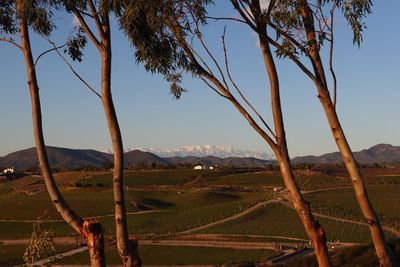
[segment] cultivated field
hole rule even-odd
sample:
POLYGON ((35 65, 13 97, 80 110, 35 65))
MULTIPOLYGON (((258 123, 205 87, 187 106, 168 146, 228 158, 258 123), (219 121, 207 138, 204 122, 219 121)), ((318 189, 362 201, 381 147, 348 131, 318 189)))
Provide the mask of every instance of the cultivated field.
MULTIPOLYGON (((140 250, 144 264, 183 264, 220 264, 230 261, 260 261, 267 262, 270 258, 287 252, 278 250, 277 244, 289 246, 296 244, 307 246, 308 240, 303 228, 287 197, 279 172, 275 171, 245 170, 218 170, 196 171, 188 169, 170 170, 126 171, 125 179, 129 232, 136 235, 140 240, 140 250), (226 245, 215 244, 220 241, 226 245)), ((68 245, 64 244, 57 247, 59 251, 67 250, 75 246, 77 236, 67 224, 61 220, 50 201, 41 178, 28 176, 20 179, 0 184, 0 240, 4 240, 0 250, 0 266, 20 262, 34 223, 39 216, 43 216, 43 226, 54 230, 57 237, 70 237, 68 245)), ((369 231, 360 213, 347 177, 330 175, 325 172, 306 171, 296 171, 298 182, 319 221, 326 231, 328 241, 351 244, 370 243, 369 231)), ((72 208, 82 217, 97 217, 105 228, 108 242, 112 241, 114 229, 112 187, 112 178, 110 172, 70 172, 56 174, 56 178, 64 197, 72 208)), ((374 171, 367 177, 368 189, 372 200, 381 218, 388 238, 395 238, 400 233, 400 176, 390 175, 385 168, 384 174, 374 171)), ((88 264, 87 251, 61 260, 61 264, 88 264)), ((110 264, 120 264, 113 245, 109 245, 107 251, 107 259, 110 264)))

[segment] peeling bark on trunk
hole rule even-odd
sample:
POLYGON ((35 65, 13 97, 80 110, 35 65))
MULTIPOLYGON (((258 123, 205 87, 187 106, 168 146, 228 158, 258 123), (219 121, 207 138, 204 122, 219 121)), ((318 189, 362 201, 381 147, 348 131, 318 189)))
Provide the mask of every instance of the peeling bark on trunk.
MULTIPOLYGON (((24 57, 28 79, 29 88, 31 99, 33 126, 34 136, 38 158, 43 178, 45 182, 46 188, 53 204, 61 216, 73 229, 84 237, 87 241, 97 245, 92 250, 92 254, 100 256, 99 260, 93 261, 91 256, 91 262, 92 266, 105 266, 104 253, 104 241, 102 237, 96 234, 92 235, 92 230, 96 230, 91 227, 85 228, 86 221, 83 220, 71 209, 63 198, 57 186, 49 165, 43 134, 42 125, 41 107, 40 102, 39 89, 31 50, 28 26, 24 15, 22 3, 18 2, 19 13, 21 45, 24 57)), ((97 229, 102 226, 97 222, 97 229)))
POLYGON ((105 261, 104 246, 104 230, 101 224, 96 220, 86 220, 83 225, 83 234, 86 238, 89 251, 91 266, 94 267, 106 267, 105 261))

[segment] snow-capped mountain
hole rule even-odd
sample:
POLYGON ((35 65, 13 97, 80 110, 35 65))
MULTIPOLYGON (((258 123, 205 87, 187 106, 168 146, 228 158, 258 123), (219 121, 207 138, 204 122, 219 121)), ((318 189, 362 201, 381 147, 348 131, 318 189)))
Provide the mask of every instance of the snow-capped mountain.
MULTIPOLYGON (((152 148, 136 148, 140 150, 153 153, 161 157, 179 157, 192 156, 201 157, 210 156, 214 156, 222 158, 233 157, 252 157, 267 160, 274 159, 273 155, 266 152, 260 151, 255 151, 238 149, 228 146, 201 145, 195 145, 191 146, 185 146, 177 148, 164 149, 152 148)), ((128 151, 135 150, 133 149, 125 149, 128 151)))

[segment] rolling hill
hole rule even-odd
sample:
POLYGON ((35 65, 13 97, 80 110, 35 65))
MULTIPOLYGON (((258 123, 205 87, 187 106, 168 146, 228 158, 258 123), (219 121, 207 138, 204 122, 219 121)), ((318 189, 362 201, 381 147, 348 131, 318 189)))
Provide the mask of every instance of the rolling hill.
MULTIPOLYGON (((49 161, 52 168, 78 168, 88 166, 100 167, 111 164, 112 155, 93 150, 73 149, 48 146, 46 148, 48 153, 49 161)), ((35 147, 28 149, 17 151, 0 158, 0 166, 5 167, 13 166, 19 169, 24 169, 33 168, 38 166, 38 161, 35 147)))
MULTIPOLYGON (((389 144, 379 144, 367 149, 365 149, 358 152, 354 152, 354 155, 357 161, 364 164, 383 163, 400 163, 400 146, 393 146, 389 144)), ((309 163, 319 164, 340 163, 343 162, 339 152, 332 152, 334 153, 329 153, 318 156, 306 156, 293 158, 292 161, 293 164, 309 163)))
POLYGON ((223 158, 212 156, 201 157, 191 156, 187 156, 185 157, 170 157, 165 159, 173 165, 193 165, 200 164, 208 166, 219 166, 242 167, 264 167, 268 164, 274 162, 272 161, 264 160, 251 157, 243 157, 245 158, 237 157, 229 157, 223 158))
MULTIPOLYGON (((137 166, 145 166, 154 165, 159 166, 182 165, 191 165, 202 164, 208 166, 253 167, 262 167, 275 162, 270 160, 265 160, 252 157, 222 157, 211 156, 199 157, 195 156, 175 157, 162 158, 153 153, 136 150, 124 153, 124 163, 126 167, 137 166)), ((112 154, 97 151, 88 149, 73 149, 47 146, 50 164, 52 168, 66 168, 75 169, 85 167, 103 167, 112 165, 112 154)), ((400 163, 400 146, 394 146, 387 144, 379 144, 370 148, 354 153, 357 161, 364 164, 381 163, 400 163)), ((38 162, 35 147, 23 150, 17 151, 0 158, 0 167, 8 167, 13 166, 18 169, 23 170, 38 166, 38 162)), ((318 164, 341 163, 342 161, 339 151, 318 156, 311 156, 297 157, 292 159, 292 164, 311 163, 318 164)))

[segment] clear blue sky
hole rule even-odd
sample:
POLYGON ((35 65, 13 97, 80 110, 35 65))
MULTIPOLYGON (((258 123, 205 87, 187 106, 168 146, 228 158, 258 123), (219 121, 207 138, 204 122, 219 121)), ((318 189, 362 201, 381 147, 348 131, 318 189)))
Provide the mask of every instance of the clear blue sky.
MULTIPOLYGON (((147 73, 141 65, 137 66, 133 56, 134 52, 123 35, 115 28, 112 34, 113 42, 113 59, 112 80, 113 94, 122 132, 125 148, 144 147, 169 148, 195 144, 227 145, 243 149, 271 151, 268 147, 231 105, 197 80, 193 80, 190 76, 185 78, 184 85, 190 90, 178 101, 172 100, 167 83, 160 76, 147 73)), ((358 150, 380 143, 399 145, 400 129, 399 119, 400 111, 400 54, 398 50, 400 39, 398 32, 400 1, 375 1, 372 15, 367 18, 368 29, 364 32, 364 42, 360 49, 352 45, 352 39, 349 29, 342 19, 337 19, 336 32, 335 66, 338 78, 338 112, 352 148, 358 150)), ((89 92, 71 73, 56 55, 52 53, 41 60, 37 70, 42 102, 45 138, 48 145, 76 148, 106 149, 111 147, 101 104, 98 98, 89 92)), ((336 150, 323 113, 317 98, 315 89, 306 77, 289 61, 277 60, 281 82, 282 98, 290 156, 320 154, 336 150)), ((0 43, 0 115, 0 156, 18 150, 34 146, 26 73, 21 53, 8 44, 0 43)), ((228 23, 227 40, 232 72, 244 91, 267 120, 271 122, 267 79, 254 36, 246 27, 228 23)), ((84 60, 81 64, 74 64, 81 75, 85 77, 95 88, 99 88, 99 56, 92 45, 86 49, 84 60)), ((226 22, 210 24, 205 38, 212 49, 221 57, 220 35, 226 22)), ((53 38, 60 44, 64 38, 62 34, 72 29, 72 18, 58 15, 57 20, 59 28, 53 38)), ((217 15, 221 12, 234 14, 227 3, 217 0, 218 5, 210 10, 210 15, 217 15)), ((38 37, 31 37, 36 56, 49 46, 38 37)))

